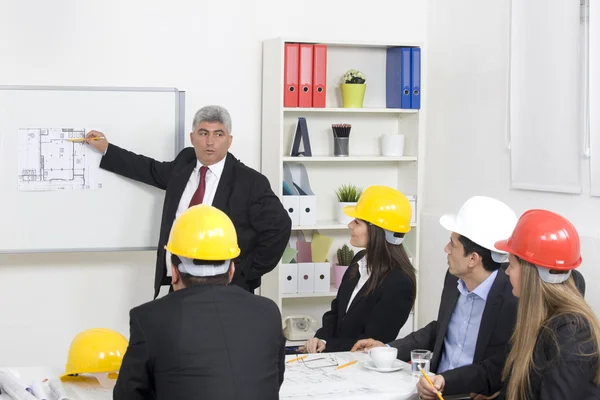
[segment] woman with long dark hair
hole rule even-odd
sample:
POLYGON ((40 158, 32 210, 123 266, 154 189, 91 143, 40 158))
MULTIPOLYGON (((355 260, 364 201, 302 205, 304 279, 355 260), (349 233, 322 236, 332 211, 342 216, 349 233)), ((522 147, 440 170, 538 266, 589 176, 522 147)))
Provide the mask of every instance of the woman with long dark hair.
POLYGON ((324 352, 349 351, 357 340, 365 338, 373 338, 385 343, 395 339, 408 318, 416 297, 416 279, 415 270, 411 263, 402 243, 406 233, 410 232, 410 225, 412 210, 409 200, 400 192, 387 186, 371 186, 364 191, 355 207, 350 205, 344 209, 345 214, 355 219, 348 225, 351 230, 351 246, 365 249, 357 253, 343 278, 336 297, 332 302, 330 311, 323 315, 323 327, 317 331, 314 338, 308 340, 301 350, 309 353, 324 352))
POLYGON ((502 373, 504 383, 500 398, 509 400, 558 399, 592 400, 600 398, 600 361, 599 357, 600 341, 600 326, 596 316, 577 288, 572 273, 581 263, 579 236, 573 225, 562 216, 545 210, 530 210, 522 215, 509 239, 496 243, 496 248, 509 253, 509 265, 506 271, 513 287, 513 294, 519 298, 516 326, 511 341, 511 348, 502 373))

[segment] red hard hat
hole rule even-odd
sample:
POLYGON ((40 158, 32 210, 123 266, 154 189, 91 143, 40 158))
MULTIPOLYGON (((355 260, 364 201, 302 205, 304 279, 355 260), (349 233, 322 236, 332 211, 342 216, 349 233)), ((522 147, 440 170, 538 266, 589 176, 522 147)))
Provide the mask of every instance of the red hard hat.
POLYGON ((534 265, 554 270, 568 271, 578 267, 582 261, 580 253, 580 243, 579 236, 574 226, 565 218, 555 213, 545 210, 528 210, 520 217, 510 238, 502 241, 496 242, 495 247, 514 255, 534 265))

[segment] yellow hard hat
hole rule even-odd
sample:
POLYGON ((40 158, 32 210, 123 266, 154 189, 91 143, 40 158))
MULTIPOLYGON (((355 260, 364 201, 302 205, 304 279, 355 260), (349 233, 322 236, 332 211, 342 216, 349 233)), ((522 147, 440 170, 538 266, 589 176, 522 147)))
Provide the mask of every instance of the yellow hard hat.
POLYGON ((80 374, 88 374, 118 372, 121 366, 123 357, 127 349, 128 343, 127 339, 121 334, 110 329, 102 328, 94 328, 82 332, 76 335, 72 341, 69 350, 65 372, 60 378, 63 378, 69 375, 80 374))
POLYGON ((361 219, 388 231, 400 233, 405 233, 409 232, 411 228, 410 223, 412 215, 412 209, 409 200, 399 191, 386 186, 371 186, 364 190, 355 206, 346 206, 343 210, 345 214, 353 218, 361 219))
POLYGON ((235 228, 230 218, 222 211, 212 206, 200 204, 189 208, 176 219, 171 231, 168 243, 165 247, 172 254, 192 259, 207 260, 228 260, 236 258, 240 253, 237 241, 237 236, 235 228))

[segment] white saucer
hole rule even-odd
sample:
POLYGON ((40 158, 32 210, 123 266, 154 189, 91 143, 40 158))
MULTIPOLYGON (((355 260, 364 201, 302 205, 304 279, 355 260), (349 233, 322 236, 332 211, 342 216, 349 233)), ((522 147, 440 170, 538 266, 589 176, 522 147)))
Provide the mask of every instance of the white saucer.
POLYGON ((397 371, 403 368, 404 367, 404 363, 402 361, 398 360, 394 360, 394 362, 391 368, 377 368, 372 360, 368 360, 361 362, 361 365, 370 370, 371 370, 379 372, 392 372, 397 371))

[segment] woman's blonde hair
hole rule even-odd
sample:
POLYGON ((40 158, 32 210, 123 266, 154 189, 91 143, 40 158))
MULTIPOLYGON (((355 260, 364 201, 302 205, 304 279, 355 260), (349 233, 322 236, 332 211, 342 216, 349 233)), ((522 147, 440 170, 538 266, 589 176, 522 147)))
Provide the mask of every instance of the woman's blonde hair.
MULTIPOLYGON (((516 327, 511 338, 511 349, 505 365, 502 376, 503 381, 509 378, 506 394, 507 400, 525 399, 530 395, 530 375, 538 366, 534 365, 533 356, 537 338, 541 331, 553 335, 549 322, 558 316, 567 314, 576 318, 579 324, 589 326, 590 332, 589 341, 593 342, 594 353, 581 355, 598 359, 600 346, 600 326, 597 318, 592 310, 576 287, 572 274, 564 283, 546 283, 540 278, 537 268, 528 262, 519 259, 521 267, 521 290, 518 307, 516 327)), ((600 383, 600 368, 596 370, 595 383, 600 383)))

